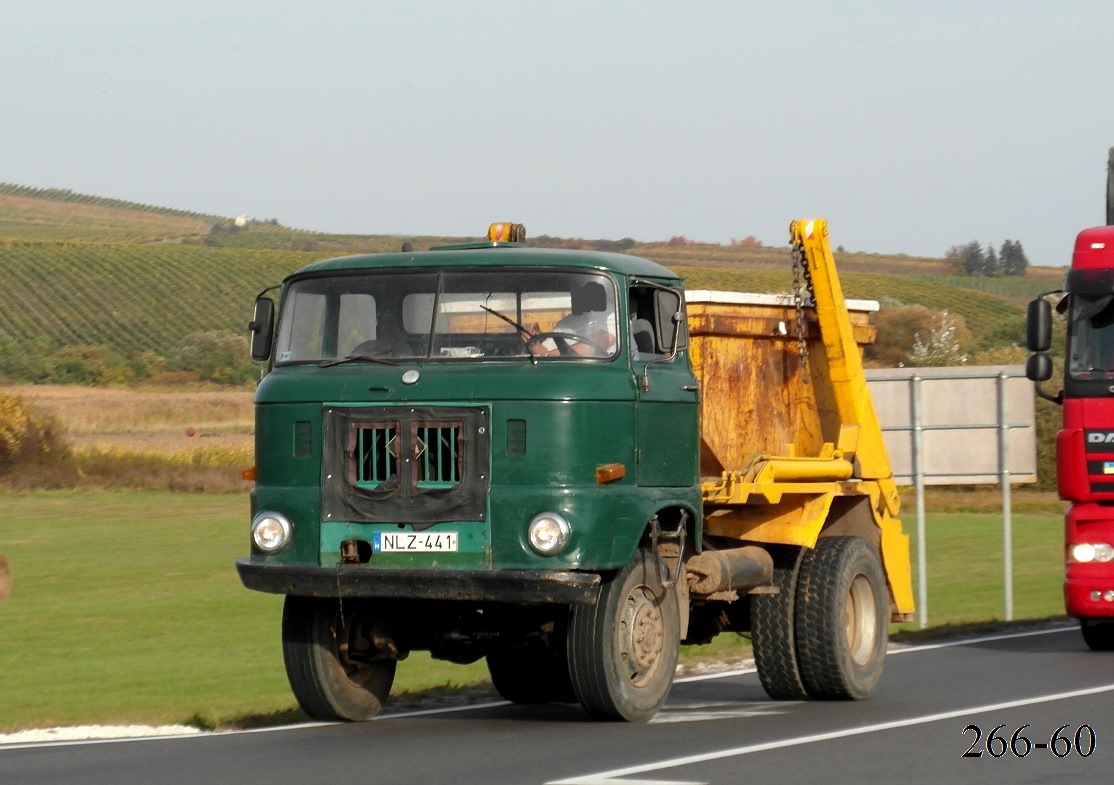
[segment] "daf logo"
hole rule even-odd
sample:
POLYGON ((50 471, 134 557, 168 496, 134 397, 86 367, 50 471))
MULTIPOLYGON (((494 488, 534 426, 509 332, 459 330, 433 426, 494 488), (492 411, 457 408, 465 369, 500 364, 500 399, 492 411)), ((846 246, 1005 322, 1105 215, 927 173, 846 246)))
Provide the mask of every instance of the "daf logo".
POLYGON ((1114 443, 1114 431, 1108 431, 1104 432, 1100 431, 1092 431, 1087 432, 1086 437, 1088 444, 1110 444, 1114 443))

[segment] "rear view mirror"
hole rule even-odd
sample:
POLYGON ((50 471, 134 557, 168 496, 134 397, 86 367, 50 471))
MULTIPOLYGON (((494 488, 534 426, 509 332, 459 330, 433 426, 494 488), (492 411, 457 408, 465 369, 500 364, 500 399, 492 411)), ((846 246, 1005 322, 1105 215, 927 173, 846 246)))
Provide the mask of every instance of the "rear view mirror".
POLYGON ((1046 354, 1042 352, 1038 352, 1029 357, 1026 364, 1026 375, 1029 380, 1036 382, 1043 382, 1050 379, 1053 372, 1053 368, 1051 358, 1046 354))
POLYGON ((250 343, 250 356, 253 361, 264 362, 270 358, 274 323, 274 302, 268 297, 258 297, 255 303, 253 318, 248 327, 251 332, 250 343))
POLYGON ((1041 297, 1028 303, 1027 318, 1027 345, 1030 352, 1046 352, 1051 346, 1052 327, 1051 320, 1051 308, 1048 302, 1041 297))

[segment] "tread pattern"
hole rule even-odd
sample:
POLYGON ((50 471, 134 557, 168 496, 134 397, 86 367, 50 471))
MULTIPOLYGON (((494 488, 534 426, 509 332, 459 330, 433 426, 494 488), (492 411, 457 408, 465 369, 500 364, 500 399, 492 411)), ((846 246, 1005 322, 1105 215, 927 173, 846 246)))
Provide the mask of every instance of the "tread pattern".
POLYGON ((370 718, 379 712, 390 691, 397 663, 393 659, 375 662, 374 672, 362 687, 349 679, 340 663, 332 637, 331 625, 335 623, 337 605, 334 601, 287 595, 284 605, 282 623, 283 657, 290 686, 302 710, 313 719, 325 721, 362 721, 370 718))
POLYGON ((797 648, 802 679, 810 697, 826 699, 862 699, 868 697, 880 679, 888 635, 889 597, 878 556, 865 540, 857 537, 824 537, 803 557, 798 581, 796 611, 797 648), (873 657, 864 665, 857 665, 851 656, 844 626, 844 609, 851 581, 860 573, 870 581, 876 605, 876 635, 873 657))
POLYGON ((567 648, 570 679, 577 701, 595 719, 646 722, 657 713, 671 688, 679 649, 680 631, 679 611, 676 592, 663 589, 660 582, 661 573, 656 556, 641 548, 630 564, 603 584, 596 605, 571 605, 567 648), (638 688, 630 684, 619 662, 617 635, 620 617, 630 591, 639 584, 651 587, 659 598, 663 620, 663 657, 650 684, 638 688))
POLYGON ((795 612, 798 573, 803 554, 803 548, 770 548, 774 561, 773 586, 780 590, 777 594, 751 596, 751 633, 755 662, 762 685, 769 697, 776 700, 798 700, 806 698, 808 694, 800 674, 796 647, 795 612))

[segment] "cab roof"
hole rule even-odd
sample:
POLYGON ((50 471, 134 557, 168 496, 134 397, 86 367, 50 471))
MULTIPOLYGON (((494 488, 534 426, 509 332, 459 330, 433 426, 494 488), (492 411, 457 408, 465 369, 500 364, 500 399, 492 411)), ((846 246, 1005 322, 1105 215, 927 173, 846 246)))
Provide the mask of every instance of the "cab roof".
POLYGON ((423 252, 404 252, 355 255, 322 260, 303 267, 288 277, 296 277, 331 272, 363 270, 465 267, 475 268, 532 267, 549 267, 582 268, 616 273, 627 276, 679 280, 679 276, 669 269, 655 262, 631 255, 594 251, 532 248, 522 243, 488 242, 442 247, 423 252))

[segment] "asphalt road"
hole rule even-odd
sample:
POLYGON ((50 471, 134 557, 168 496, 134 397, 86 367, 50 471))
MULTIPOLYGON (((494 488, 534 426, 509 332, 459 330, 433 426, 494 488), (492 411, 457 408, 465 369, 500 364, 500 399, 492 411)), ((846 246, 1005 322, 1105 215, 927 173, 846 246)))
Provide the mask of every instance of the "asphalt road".
POLYGON ((584 785, 666 783, 940 783, 1111 782, 1114 753, 1114 654, 1088 652, 1074 626, 921 645, 890 652, 883 681, 872 699, 862 702, 770 702, 752 669, 677 682, 665 710, 648 726, 592 722, 575 706, 528 707, 497 703, 454 710, 386 716, 359 725, 312 725, 263 731, 163 739, 0 746, 0 783, 11 785, 265 784, 307 783, 400 783, 484 785, 584 785))

